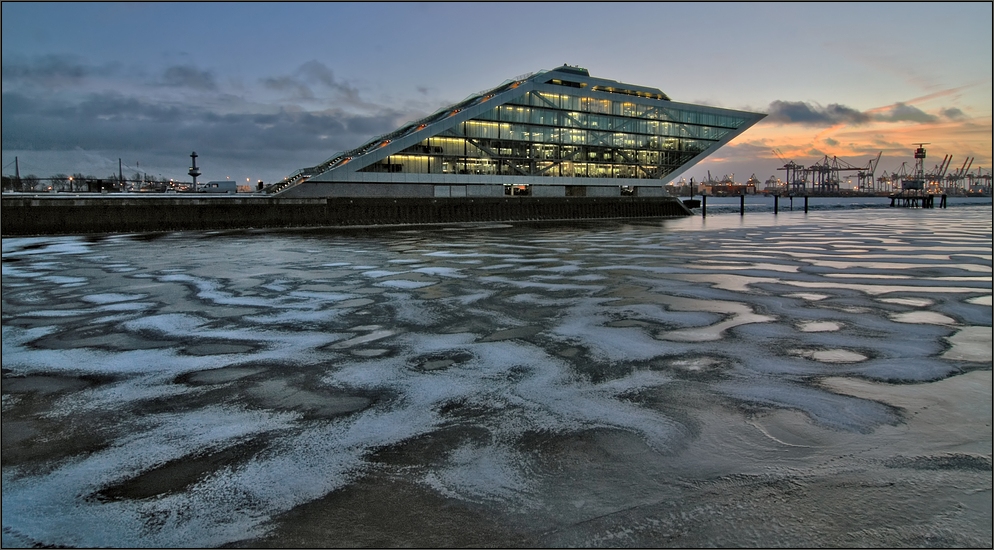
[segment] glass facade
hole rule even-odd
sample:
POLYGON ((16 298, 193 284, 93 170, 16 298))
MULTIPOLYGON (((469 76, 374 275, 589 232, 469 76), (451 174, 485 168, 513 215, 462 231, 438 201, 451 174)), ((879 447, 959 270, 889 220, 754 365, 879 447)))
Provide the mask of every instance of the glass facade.
POLYGON ((517 176, 642 179, 663 179, 701 153, 751 121, 744 117, 683 108, 667 104, 652 105, 621 94, 614 100, 573 93, 568 89, 557 93, 533 90, 363 168, 362 172, 428 174, 508 175, 517 176))
POLYGON ((447 193, 431 186, 473 185, 472 193, 486 194, 503 184, 528 195, 532 186, 536 196, 609 196, 615 192, 648 193, 675 177, 746 130, 766 115, 674 102, 659 89, 590 76, 585 68, 565 66, 520 76, 404 125, 392 132, 373 138, 354 149, 337 153, 323 163, 299 170, 270 188, 276 194, 299 184, 342 183, 333 192, 366 193, 447 193), (388 189, 390 183, 408 186, 388 189))

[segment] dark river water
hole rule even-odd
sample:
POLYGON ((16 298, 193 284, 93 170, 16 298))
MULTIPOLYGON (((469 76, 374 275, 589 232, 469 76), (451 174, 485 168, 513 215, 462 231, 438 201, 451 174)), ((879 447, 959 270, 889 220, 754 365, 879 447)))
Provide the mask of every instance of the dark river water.
POLYGON ((757 208, 739 217, 737 198, 728 209, 687 219, 608 220, 569 224, 475 224, 428 228, 215 232, 2 239, 2 546, 707 546, 991 546, 991 410, 992 226, 990 202, 930 210, 851 206, 788 211, 782 198, 779 216, 757 208))

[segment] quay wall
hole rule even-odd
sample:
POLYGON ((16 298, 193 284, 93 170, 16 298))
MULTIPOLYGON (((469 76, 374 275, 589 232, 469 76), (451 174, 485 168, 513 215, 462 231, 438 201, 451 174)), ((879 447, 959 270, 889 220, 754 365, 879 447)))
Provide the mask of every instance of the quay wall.
POLYGON ((468 222, 657 217, 678 217, 692 215, 679 199, 668 197, 578 197, 374 198, 318 198, 300 199, 257 197, 220 197, 118 196, 114 197, 48 196, 3 196, 0 222, 2 235, 69 234, 298 227, 433 224, 468 222))

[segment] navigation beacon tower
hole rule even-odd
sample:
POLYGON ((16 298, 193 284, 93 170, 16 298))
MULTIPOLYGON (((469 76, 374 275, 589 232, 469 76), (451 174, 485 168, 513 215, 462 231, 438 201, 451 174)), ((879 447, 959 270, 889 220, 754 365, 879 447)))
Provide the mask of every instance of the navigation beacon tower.
POLYGON ((196 191, 197 189, 197 178, 201 173, 198 168, 196 163, 196 159, 198 156, 194 150, 190 155, 192 160, 192 165, 188 173, 193 179, 193 190, 196 191))

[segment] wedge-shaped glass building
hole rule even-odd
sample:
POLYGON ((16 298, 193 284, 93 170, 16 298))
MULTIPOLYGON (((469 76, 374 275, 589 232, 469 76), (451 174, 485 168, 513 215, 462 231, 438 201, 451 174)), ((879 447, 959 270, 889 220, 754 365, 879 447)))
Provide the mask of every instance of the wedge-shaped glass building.
POLYGON ((339 153, 319 165, 299 171, 269 189, 283 196, 309 197, 326 196, 416 197, 491 196, 662 196, 666 184, 762 119, 762 114, 674 102, 659 89, 592 77, 586 69, 566 65, 513 79, 368 142, 355 149, 339 153))

